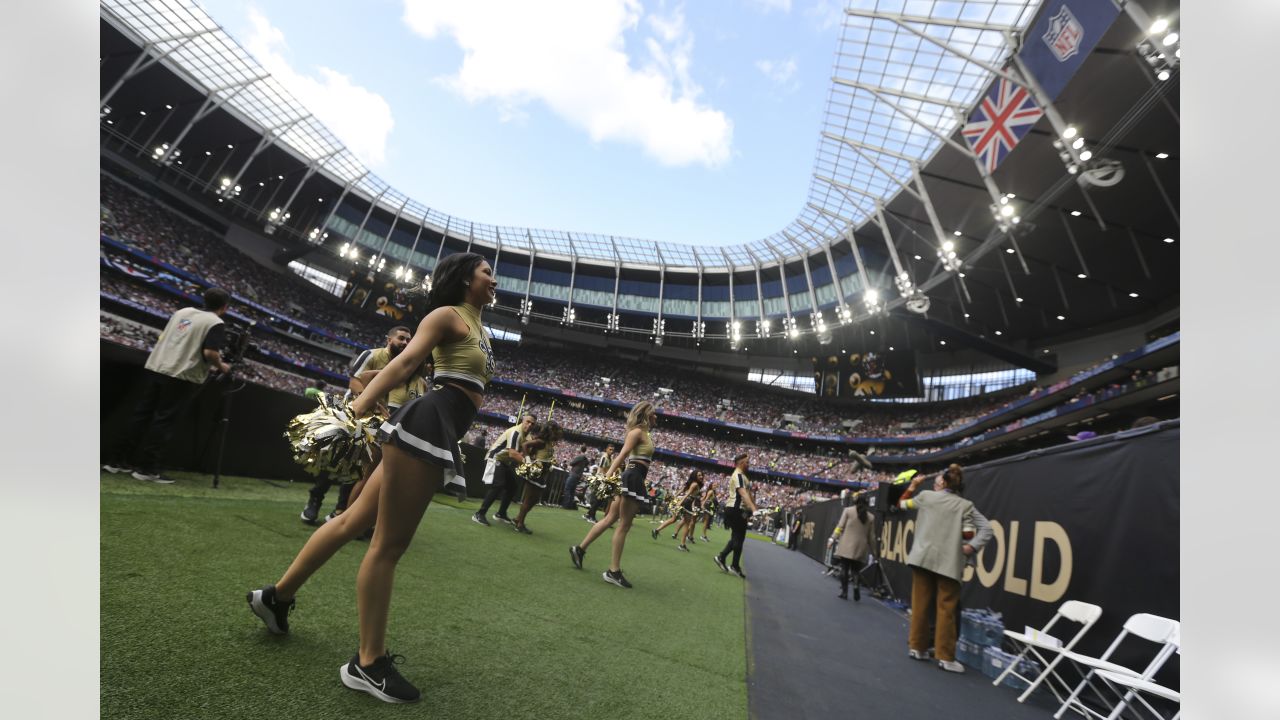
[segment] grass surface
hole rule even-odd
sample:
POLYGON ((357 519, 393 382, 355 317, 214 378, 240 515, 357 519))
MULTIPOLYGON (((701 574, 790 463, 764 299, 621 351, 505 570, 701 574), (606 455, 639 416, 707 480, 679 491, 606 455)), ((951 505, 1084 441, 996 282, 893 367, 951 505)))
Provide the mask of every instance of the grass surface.
MULTIPOLYGON (((245 592, 276 580, 312 531, 298 520, 308 487, 299 483, 278 488, 249 478, 223 477, 221 489, 211 490, 209 476, 175 473, 176 485, 158 486, 104 473, 101 488, 101 709, 103 718, 384 718, 391 715, 430 718, 650 718, 654 717, 747 718, 744 591, 740 580, 716 571, 710 558, 728 537, 718 528, 690 553, 678 552, 669 537, 652 541, 648 519, 639 519, 629 536, 623 567, 635 587, 625 591, 600 580, 608 561, 610 531, 589 549, 582 572, 572 568, 567 550, 590 527, 575 512, 539 507, 528 517, 533 536, 521 536, 500 522, 487 529, 468 520, 478 503, 437 496, 398 570, 388 637, 390 650, 407 658, 400 670, 423 691, 423 700, 414 706, 390 706, 342 686, 336 674, 357 648, 354 576, 368 544, 356 541, 339 552, 299 593, 289 636, 271 636, 246 606, 245 592)), ((334 487, 321 514, 329 510, 338 493, 334 487)))

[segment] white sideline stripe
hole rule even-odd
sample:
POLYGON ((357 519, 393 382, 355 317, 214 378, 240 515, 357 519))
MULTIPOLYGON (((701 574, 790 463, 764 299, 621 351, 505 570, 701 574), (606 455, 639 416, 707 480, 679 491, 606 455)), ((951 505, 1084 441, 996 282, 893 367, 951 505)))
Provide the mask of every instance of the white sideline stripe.
POLYGON ((442 449, 423 439, 417 437, 406 431, 398 424, 393 424, 388 421, 381 426, 380 430, 388 435, 397 434, 401 440, 418 449, 448 462, 452 467, 453 461, 453 454, 448 450, 442 449))

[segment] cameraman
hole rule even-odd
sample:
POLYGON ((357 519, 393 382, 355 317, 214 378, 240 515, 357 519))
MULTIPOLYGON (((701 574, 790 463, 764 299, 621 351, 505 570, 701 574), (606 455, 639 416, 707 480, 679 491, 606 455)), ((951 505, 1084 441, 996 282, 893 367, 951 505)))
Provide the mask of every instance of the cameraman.
POLYGON ((211 373, 228 374, 231 369, 219 352, 226 340, 223 316, 228 309, 230 294, 221 288, 210 288, 203 293, 203 309, 190 307, 178 310, 170 318, 146 361, 140 400, 126 431, 108 451, 109 463, 102 466, 105 471, 115 473, 130 472, 135 479, 170 485, 174 480, 161 476, 158 465, 179 416, 211 373))

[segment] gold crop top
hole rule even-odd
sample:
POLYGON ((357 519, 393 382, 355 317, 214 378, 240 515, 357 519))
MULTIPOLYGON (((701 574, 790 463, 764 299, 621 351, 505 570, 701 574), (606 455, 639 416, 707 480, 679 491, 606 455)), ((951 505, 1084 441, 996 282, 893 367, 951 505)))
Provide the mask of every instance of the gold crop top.
POLYGON ((642 435, 631 453, 630 458, 645 461, 652 461, 655 450, 655 446, 648 431, 642 429, 642 435))
POLYGON ((467 323, 469 330, 468 335, 461 341, 436 347, 432 352, 435 381, 454 381, 478 392, 484 392, 495 371, 495 365, 489 340, 480 322, 479 310, 465 303, 451 307, 467 323))

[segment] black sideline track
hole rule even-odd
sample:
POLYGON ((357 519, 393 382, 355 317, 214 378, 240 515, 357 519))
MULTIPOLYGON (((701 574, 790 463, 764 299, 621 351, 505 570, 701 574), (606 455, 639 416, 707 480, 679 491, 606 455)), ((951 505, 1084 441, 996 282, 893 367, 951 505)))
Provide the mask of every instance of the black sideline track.
MULTIPOLYGON (((1046 720, 1057 707, 1051 696, 1040 692, 1019 705, 1015 689, 993 686, 990 679, 972 667, 963 675, 942 671, 934 663, 907 659, 907 618, 864 593, 861 602, 838 600, 839 582, 822 574, 823 566, 799 552, 757 540, 747 540, 742 562, 747 578, 748 677, 749 711, 752 720, 842 720, 848 718, 891 718, 895 720, 1046 720)), ((909 596, 909 588, 894 588, 898 593, 909 596)))

